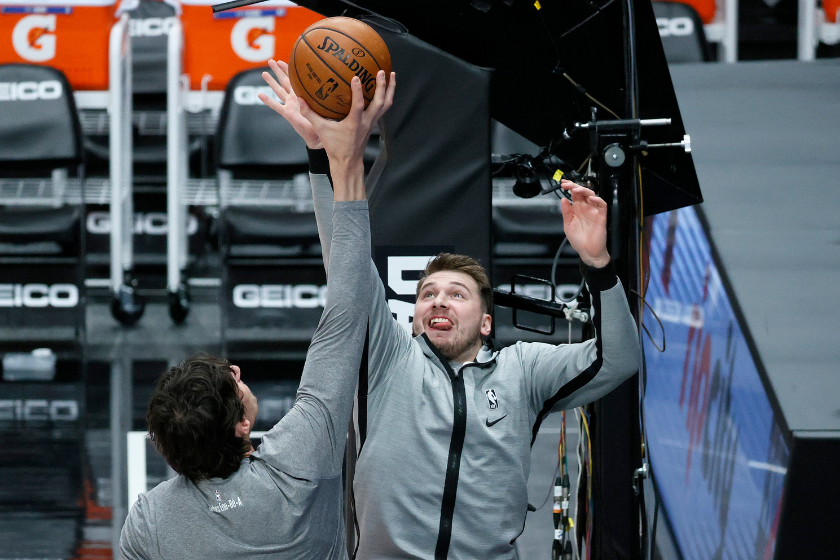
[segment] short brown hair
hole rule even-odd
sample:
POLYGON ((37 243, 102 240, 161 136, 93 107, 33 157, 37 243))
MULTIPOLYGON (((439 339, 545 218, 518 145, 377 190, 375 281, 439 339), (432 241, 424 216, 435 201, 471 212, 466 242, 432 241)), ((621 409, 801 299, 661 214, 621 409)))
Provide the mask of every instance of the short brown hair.
POLYGON ((429 261, 425 269, 418 280, 416 292, 416 297, 419 298, 421 288, 427 277, 437 272, 450 271, 466 274, 476 282, 484 309, 485 313, 492 315, 493 305, 493 289, 486 271, 482 265, 475 259, 466 255, 447 253, 440 253, 429 261))
POLYGON ((199 354, 170 369, 162 375, 150 400, 147 418, 149 433, 157 449, 175 471, 194 481, 216 477, 226 478, 237 471, 250 446, 249 440, 235 435, 235 425, 245 417, 245 409, 238 386, 232 374, 230 362, 207 354, 199 354))

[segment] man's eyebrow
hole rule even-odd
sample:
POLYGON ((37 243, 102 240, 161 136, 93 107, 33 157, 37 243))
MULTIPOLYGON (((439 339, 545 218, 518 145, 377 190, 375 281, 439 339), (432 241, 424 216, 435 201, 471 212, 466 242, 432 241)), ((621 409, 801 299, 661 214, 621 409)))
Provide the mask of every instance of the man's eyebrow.
MULTIPOLYGON (((456 281, 452 281, 447 284, 460 286, 469 293, 473 293, 468 286, 460 282, 456 281)), ((438 284, 434 280, 424 283, 421 287, 421 291, 427 288, 427 286, 435 286, 438 284)))

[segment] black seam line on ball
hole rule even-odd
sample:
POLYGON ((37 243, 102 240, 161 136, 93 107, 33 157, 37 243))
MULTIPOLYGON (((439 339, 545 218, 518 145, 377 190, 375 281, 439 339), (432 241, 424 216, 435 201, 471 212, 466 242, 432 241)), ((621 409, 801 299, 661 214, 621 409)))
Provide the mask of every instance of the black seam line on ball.
MULTIPOLYGON (((321 103, 315 99, 313 95, 309 95, 310 100, 314 100, 317 104, 326 110, 339 116, 343 118, 345 115, 329 108, 325 106, 321 103)), ((300 74, 297 67, 297 63, 295 63, 294 66, 295 73, 302 86, 304 83, 300 76, 300 74)), ((310 49, 312 49, 311 45, 304 39, 304 41, 310 49)), ((316 52, 315 55, 320 59, 316 52)), ((309 94, 308 89, 305 93, 309 94)), ((321 59, 324 64, 326 63, 321 59)))
MULTIPOLYGON (((310 49, 313 53, 325 66, 331 70, 333 74, 337 77, 349 87, 351 87, 350 83, 346 80, 327 63, 327 62, 317 51, 305 37, 301 37, 301 39, 310 49)), ((373 97, 368 98, 365 94, 363 88, 363 97, 368 101, 372 101, 373 97)), ((295 70, 298 75, 298 79, 303 83, 297 69, 297 65, 295 65, 295 70)), ((334 113, 336 111, 326 108, 334 113)), ((376 79, 376 74, 374 74, 374 79, 376 79)), ((381 70, 381 66, 377 72, 381 70)))
POLYGON ((451 540, 453 519, 459 476, 461 457, 465 438, 467 415, 467 408, 466 395, 463 375, 455 373, 447 361, 429 339, 427 335, 423 333, 424 338, 428 346, 441 362, 451 381, 453 398, 453 430, 449 450, 441 507, 441 511, 438 537, 435 550, 435 560, 446 560, 451 540))
POLYGON ((593 317, 593 323, 596 335, 596 357, 592 364, 588 367, 579 375, 561 387, 559 391, 546 401, 542 409, 538 415, 532 430, 531 446, 533 446, 535 440, 541 424, 544 418, 559 400, 567 397, 583 387, 593 379, 601 369, 603 363, 601 330, 600 301, 601 292, 595 291, 591 293, 592 301, 592 307, 596 310, 593 317))

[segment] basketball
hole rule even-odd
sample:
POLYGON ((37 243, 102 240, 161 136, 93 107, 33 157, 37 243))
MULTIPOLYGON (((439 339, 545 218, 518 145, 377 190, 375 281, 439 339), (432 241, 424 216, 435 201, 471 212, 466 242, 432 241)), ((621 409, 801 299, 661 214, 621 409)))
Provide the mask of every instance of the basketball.
POLYGON ((358 76, 361 82, 366 108, 372 99, 376 88, 376 76, 379 70, 384 70, 388 79, 391 71, 390 53, 383 39, 373 28, 358 20, 345 17, 334 17, 321 20, 304 30, 292 49, 289 62, 289 78, 294 93, 305 100, 313 110, 323 117, 340 120, 349 113, 352 101, 350 82, 353 76, 358 76))

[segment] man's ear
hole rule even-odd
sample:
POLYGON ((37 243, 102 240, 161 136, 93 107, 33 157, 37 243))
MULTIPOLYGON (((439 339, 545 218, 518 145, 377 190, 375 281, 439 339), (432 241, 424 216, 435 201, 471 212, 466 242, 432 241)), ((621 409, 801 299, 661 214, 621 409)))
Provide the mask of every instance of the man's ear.
POLYGON ((491 331, 492 323, 492 317, 488 314, 484 314, 482 320, 480 331, 481 335, 486 337, 490 335, 491 331))
POLYGON ((252 426, 249 420, 244 416, 243 419, 235 425, 235 435, 238 437, 249 438, 252 426))

